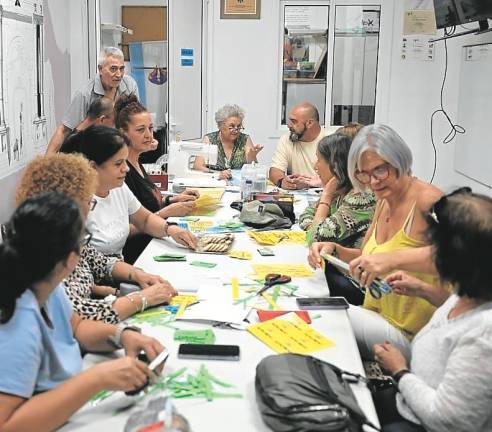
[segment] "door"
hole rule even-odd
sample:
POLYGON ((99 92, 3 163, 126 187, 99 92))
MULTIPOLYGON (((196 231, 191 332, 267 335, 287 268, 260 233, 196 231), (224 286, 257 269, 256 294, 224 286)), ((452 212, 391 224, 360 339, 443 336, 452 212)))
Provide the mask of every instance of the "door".
POLYGON ((202 136, 202 116, 204 104, 203 97, 203 85, 205 81, 202 42, 204 15, 203 0, 168 0, 168 87, 169 91, 168 100, 168 135, 169 142, 173 140, 178 136, 183 140, 200 140, 202 136))

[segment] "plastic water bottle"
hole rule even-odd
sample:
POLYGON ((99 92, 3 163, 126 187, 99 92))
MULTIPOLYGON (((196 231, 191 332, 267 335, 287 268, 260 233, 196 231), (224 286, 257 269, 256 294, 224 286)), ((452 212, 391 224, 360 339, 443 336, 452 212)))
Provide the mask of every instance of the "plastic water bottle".
POLYGON ((251 179, 249 178, 247 179, 245 179, 243 188, 242 189, 241 193, 241 197, 244 203, 250 199, 250 197, 253 187, 253 183, 251 179))

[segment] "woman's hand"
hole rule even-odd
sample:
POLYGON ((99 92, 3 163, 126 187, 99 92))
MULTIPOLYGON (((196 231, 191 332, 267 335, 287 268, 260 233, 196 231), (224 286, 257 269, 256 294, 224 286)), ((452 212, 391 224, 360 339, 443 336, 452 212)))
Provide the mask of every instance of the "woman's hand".
POLYGON ((335 251, 336 247, 336 243, 330 242, 314 242, 311 246, 309 250, 308 261, 310 265, 313 269, 320 268, 323 260, 320 253, 325 253, 331 255, 335 251))
POLYGON ((162 209, 158 213, 161 218, 166 218, 174 216, 185 216, 189 214, 194 210, 195 206, 194 199, 190 200, 184 201, 170 204, 162 209))
POLYGON ((350 261, 350 273, 357 281, 362 282, 360 278, 363 278, 365 283, 363 286, 370 286, 374 279, 389 272, 394 269, 391 259, 391 253, 379 253, 381 254, 366 255, 362 255, 350 261))
POLYGON ((134 357, 127 356, 115 360, 107 361, 100 363, 88 370, 88 373, 93 373, 97 375, 98 382, 100 382, 105 390, 120 391, 131 391, 143 387, 151 376, 151 372, 148 368, 146 364, 138 360, 134 357))
POLYGON ((323 191, 320 198, 320 201, 329 202, 330 204, 335 195, 336 191, 338 187, 338 181, 334 175, 326 184, 323 189, 323 191))
POLYGON ((123 330, 121 337, 121 343, 127 355, 131 357, 136 358, 141 351, 144 351, 150 361, 152 361, 165 347, 156 339, 132 330, 123 330))
POLYGON ((374 358, 385 370, 389 371, 392 375, 401 370, 407 368, 407 364, 406 360, 400 351, 394 346, 388 342, 381 344, 375 344, 373 348, 374 352, 374 358))
POLYGON ((168 283, 161 276, 150 274, 140 269, 136 269, 133 275, 133 280, 143 289, 155 284, 160 283, 168 283))
POLYGON ((251 145, 247 147, 246 156, 247 161, 255 161, 258 153, 264 148, 264 146, 259 144, 255 144, 251 143, 251 145))
POLYGON ((187 189, 181 193, 172 197, 171 196, 170 202, 172 203, 183 202, 192 201, 196 200, 199 196, 199 195, 198 191, 192 190, 187 189))
POLYGON ((170 283, 166 281, 154 284, 142 290, 142 295, 145 296, 148 302, 149 306, 154 306, 165 303, 169 303, 170 301, 177 293, 170 283))
POLYGON ((172 237, 176 242, 189 248, 195 250, 198 242, 196 237, 190 232, 175 225, 168 226, 167 232, 168 236, 172 237))
POLYGON ((219 179, 223 180, 223 179, 227 180, 232 178, 232 175, 231 170, 227 169, 226 170, 220 171, 219 175, 219 179))

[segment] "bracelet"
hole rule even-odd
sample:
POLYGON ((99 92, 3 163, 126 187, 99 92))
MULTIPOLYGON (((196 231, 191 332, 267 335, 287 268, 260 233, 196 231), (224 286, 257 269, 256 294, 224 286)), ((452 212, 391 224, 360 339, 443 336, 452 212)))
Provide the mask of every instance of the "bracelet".
POLYGON ((322 204, 327 206, 329 207, 332 205, 329 203, 324 201, 320 201, 319 200, 318 205, 322 204))
MULTIPOLYGON (((139 308, 134 298, 133 297, 134 293, 135 294, 141 295, 140 294, 136 292, 131 292, 133 293, 130 293, 125 296, 135 307, 135 313, 138 312, 139 312, 139 308)), ((142 303, 143 305, 143 302, 142 303)))
POLYGON ((141 308, 140 312, 142 312, 148 307, 148 303, 147 299, 144 295, 140 294, 142 302, 141 308))
POLYGON ((410 369, 404 368, 393 374, 393 378, 397 385, 398 385, 402 377, 407 374, 411 373, 410 369))

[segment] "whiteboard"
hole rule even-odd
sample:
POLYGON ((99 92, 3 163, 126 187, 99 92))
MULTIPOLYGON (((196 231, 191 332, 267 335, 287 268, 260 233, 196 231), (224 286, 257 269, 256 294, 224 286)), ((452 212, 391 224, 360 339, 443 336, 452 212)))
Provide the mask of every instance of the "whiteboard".
POLYGON ((469 45, 462 48, 460 83, 458 105, 458 124, 465 128, 466 133, 458 136, 455 148, 455 155, 454 166, 457 171, 485 185, 492 187, 492 139, 491 135, 492 91, 492 42, 487 44, 469 45))

